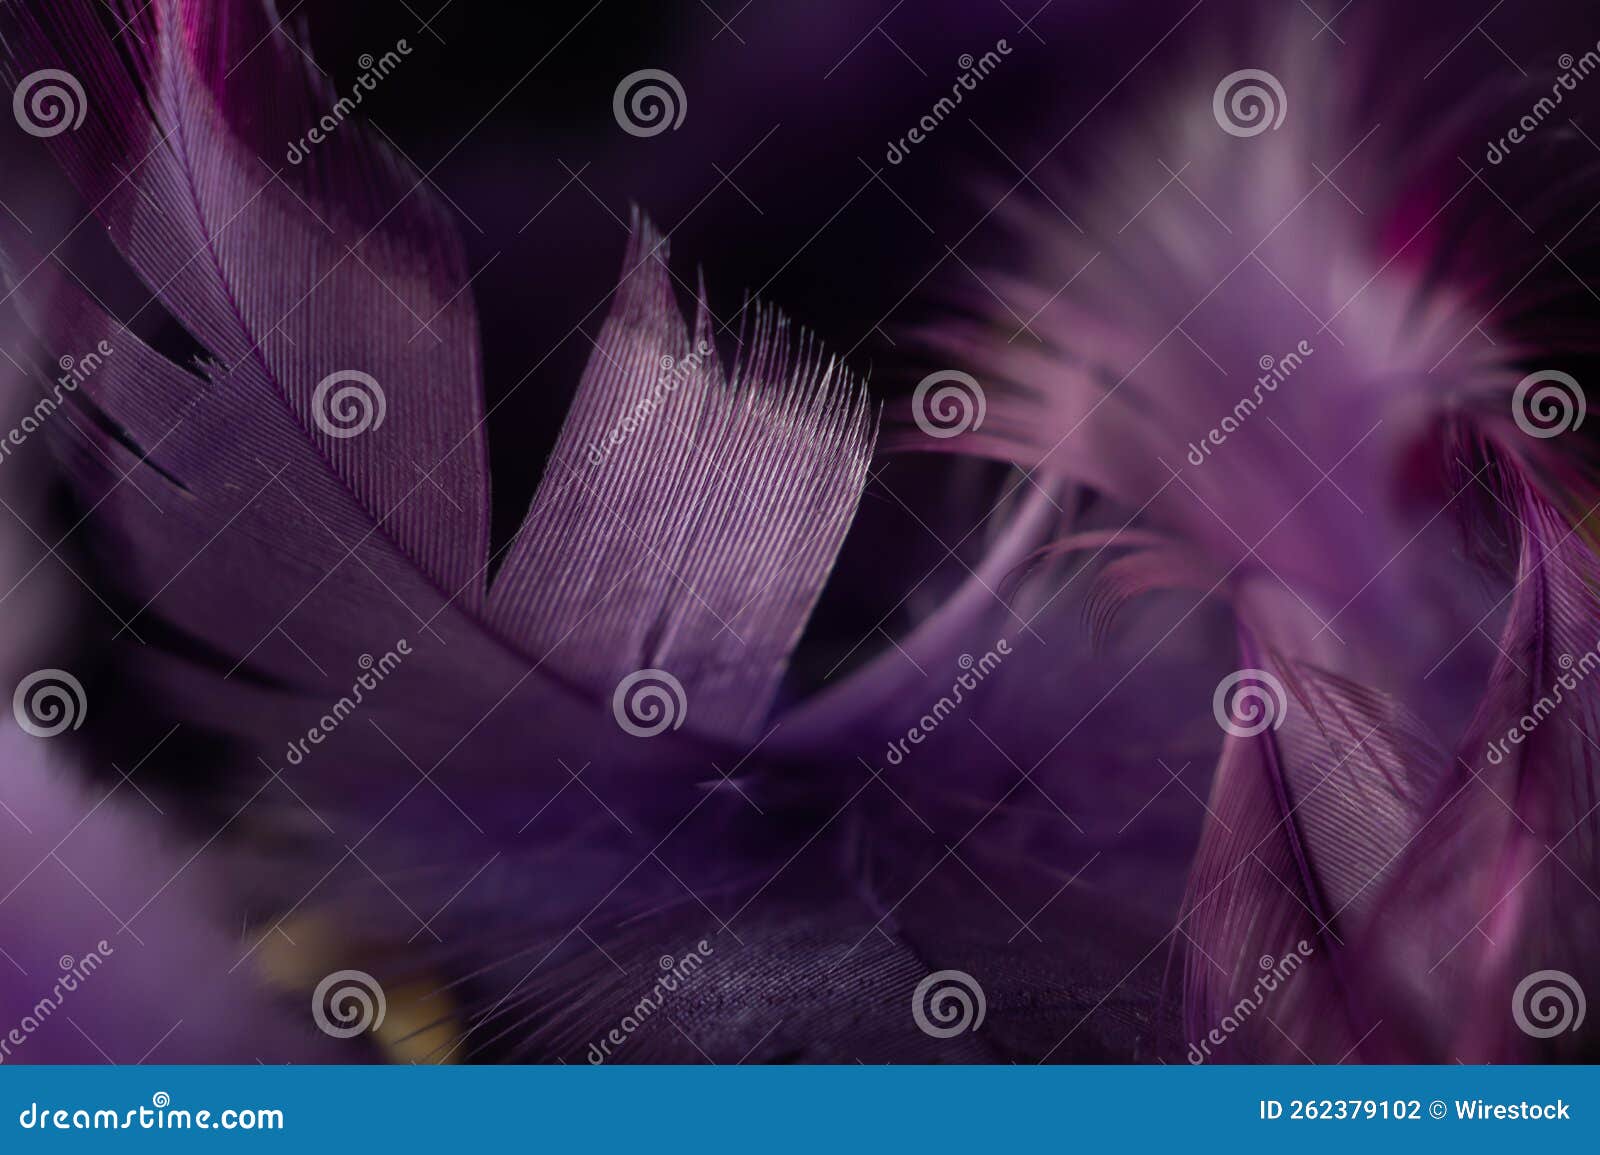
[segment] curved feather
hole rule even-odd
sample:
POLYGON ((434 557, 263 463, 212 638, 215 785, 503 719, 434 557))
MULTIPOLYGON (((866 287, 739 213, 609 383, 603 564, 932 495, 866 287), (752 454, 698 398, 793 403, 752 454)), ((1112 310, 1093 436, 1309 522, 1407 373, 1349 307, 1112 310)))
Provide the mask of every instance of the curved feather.
POLYGON ((1479 473, 1476 516, 1514 546, 1512 581, 1499 600, 1505 616, 1496 637, 1500 655, 1473 720, 1429 801, 1429 820, 1386 888, 1384 936, 1374 951, 1405 1029, 1439 1061, 1520 1061, 1580 1058, 1593 1052, 1580 1035, 1559 1033, 1541 1039, 1518 1024, 1539 1025, 1527 1000, 1517 1014, 1451 1015, 1447 1007, 1475 1005, 1511 1009, 1518 985, 1530 974, 1557 970, 1584 991, 1600 980, 1593 963, 1600 913, 1593 902, 1600 872, 1600 653, 1600 566, 1588 520, 1600 498, 1593 485, 1553 490, 1536 463, 1556 464, 1556 475, 1573 476, 1560 460, 1502 419, 1460 429, 1461 469, 1479 473))
MULTIPOLYGON (((1553 620, 1516 594, 1508 635, 1483 634, 1502 588, 1486 597, 1477 558, 1460 550, 1458 515, 1494 468, 1451 433, 1457 415, 1507 414, 1520 359, 1540 344, 1524 313, 1495 310, 1528 272, 1500 276, 1491 248, 1501 222, 1450 209, 1473 173, 1442 171, 1468 119, 1456 115, 1419 150, 1406 99, 1380 121, 1361 100, 1389 80, 1347 74, 1269 21, 1249 60, 1280 81, 1290 107, 1280 130, 1240 136, 1216 121, 1211 95, 1238 60, 1214 50, 1130 133, 1095 158, 1092 181, 1043 177, 1044 198, 996 194, 1021 256, 987 270, 957 316, 921 334, 936 363, 969 371, 986 395, 984 424, 954 437, 932 438, 913 421, 910 403, 892 408, 887 448, 993 457, 1108 499, 1123 530, 1080 540, 1100 554, 1120 544, 1134 549, 1102 561, 1090 620, 1100 628, 1137 593, 1180 591, 1191 614, 1214 601, 1237 620, 1240 666, 1271 672, 1287 687, 1284 729, 1225 740, 1175 942, 1184 955, 1186 1037, 1194 1045, 1225 1035, 1220 1058, 1436 1057, 1440 1051, 1411 1018, 1446 1023, 1464 991, 1430 976, 1398 981, 1430 934, 1407 926, 1381 898, 1407 877, 1429 878, 1438 921, 1455 926, 1483 891, 1460 866, 1430 871, 1412 861, 1440 818, 1455 772, 1442 752, 1460 743, 1486 684, 1492 702, 1506 694, 1505 654, 1518 655, 1553 620), (1305 970, 1244 1027, 1239 1012, 1259 1009, 1260 959, 1279 961, 1303 942, 1312 957, 1305 970)), ((1481 839, 1462 838, 1457 850, 1502 881, 1525 847, 1491 867, 1481 839)), ((1585 796, 1588 760, 1563 753, 1549 772, 1585 796)), ((1550 449, 1539 460, 1575 494, 1571 453, 1550 449)), ((1518 952, 1550 931, 1535 917, 1510 936, 1518 952)), ((1467 553, 1495 552, 1511 535, 1485 536, 1475 524, 1467 553)), ((1571 630, 1594 615, 1571 588, 1564 595, 1571 630)), ((1204 723, 1206 699, 1198 694, 1175 707, 1204 723)), ((1574 861, 1568 873, 1594 880, 1593 863, 1574 861)), ((1531 686, 1511 680, 1523 709, 1531 686)), ((1071 550, 1082 526, 1054 546, 1071 550)), ((1526 504, 1504 502, 1537 525, 1526 504)), ((1560 348, 1585 347, 1567 331, 1560 348)), ((1510 995, 1500 971, 1494 998, 1510 995)))
MULTIPOLYGON (((222 741, 214 776, 250 831, 251 901, 269 912, 245 957, 294 910, 333 908, 344 930, 420 963, 415 912, 440 910, 472 931, 439 965, 468 971, 510 936, 524 943, 591 911, 620 916, 682 891, 673 872, 640 872, 633 836, 664 837, 692 817, 724 823, 732 791, 704 788, 746 757, 856 508, 876 434, 864 393, 845 370, 764 307, 725 375, 701 301, 691 336, 671 293, 664 241, 641 220, 593 359, 526 523, 492 584, 487 580, 488 481, 470 278, 449 224, 416 173, 347 122, 296 172, 261 165, 255 147, 318 103, 299 52, 253 3, 124 5, 132 48, 113 39, 90 3, 13 12, 12 71, 69 62, 90 97, 84 128, 56 141, 57 153, 128 264, 205 353, 191 370, 169 362, 8 226, 3 238, 14 301, 45 351, 112 349, 70 398, 79 418, 48 429, 87 518, 75 529, 107 567, 142 688, 164 713, 222 741), (611 697, 624 673, 661 667, 682 689, 673 729, 645 742, 620 727, 611 697), (334 436, 318 421, 317 388, 331 372, 366 372, 384 391, 386 414, 357 436, 334 436), (651 410, 596 464, 585 459, 590 442, 644 403, 651 410), (663 354, 689 366, 659 405, 663 354), (281 106, 257 108, 262 92, 283 94, 281 106), (628 799, 608 814, 593 797, 628 799)), ((708 854, 681 873, 730 869, 708 854)))

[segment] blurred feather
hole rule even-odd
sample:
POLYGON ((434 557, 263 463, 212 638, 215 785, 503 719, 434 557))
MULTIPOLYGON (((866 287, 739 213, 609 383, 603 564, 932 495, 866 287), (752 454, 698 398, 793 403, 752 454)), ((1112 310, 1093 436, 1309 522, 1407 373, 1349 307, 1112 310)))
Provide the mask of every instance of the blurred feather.
MULTIPOLYGON (((1505 418, 1527 362, 1594 346, 1561 321, 1573 285, 1502 267, 1497 230, 1455 202, 1475 179, 1454 158, 1497 91, 1423 122, 1365 29, 1335 56, 1263 19, 1248 62, 1269 65, 1291 104, 1281 132, 1231 134, 1212 95, 1240 48, 1179 73, 1144 119, 1076 167, 1093 181, 1036 177, 1042 198, 996 197, 1019 251, 987 262, 981 292, 921 333, 923 350, 979 380, 988 417, 958 437, 933 437, 898 403, 875 473, 876 419, 864 385, 768 307, 748 302, 728 321, 671 270, 666 238, 636 212, 616 293, 526 515, 504 548, 493 547, 485 396, 471 266, 428 177, 348 121, 282 169, 265 162, 338 103, 268 4, 70 0, 5 10, 8 78, 69 62, 87 93, 87 122, 50 145, 151 302, 121 324, 92 290, 0 217, 11 298, 45 350, 114 348, 49 431, 131 640, 114 655, 121 681, 216 747, 190 805, 224 808, 220 872, 252 935, 227 972, 252 959, 297 992, 333 965, 370 969, 394 994, 395 1019, 376 1040, 391 1059, 578 1059, 637 1009, 664 956, 714 942, 714 962, 615 1056, 622 1061, 1165 1061, 1229 1028, 1210 1060, 1494 1059, 1542 1056, 1502 1018, 1457 1026, 1456 1006, 1501 1001, 1524 970, 1563 965, 1589 979, 1595 920, 1571 912, 1595 879, 1591 695, 1499 762, 1488 747, 1544 697, 1597 624, 1590 468, 1568 441, 1534 441, 1505 418), (907 589, 848 650, 797 649, 831 575, 854 552, 907 589), (981 1031, 941 1041, 907 1010, 927 975, 979 976, 988 1004, 981 1031), (1212 692, 1234 670, 1285 689, 1276 726, 1230 731, 1212 692), (938 545, 926 574, 902 574, 901 540, 853 526, 863 494, 904 514, 938 545), (659 683, 650 742, 626 731, 621 693, 637 675, 659 683), (1294 956, 1301 966, 1263 1014, 1240 1016, 1262 975, 1294 956), (168 356, 163 326, 200 349, 188 368, 168 356)), ((1583 186, 1575 179, 1529 197, 1553 218, 1583 186)))
MULTIPOLYGON (((1266 122, 1288 111, 1280 131, 1224 132, 1227 65, 1216 53, 1176 84, 1169 99, 1091 165, 1093 182, 1044 181, 1043 201, 1004 203, 1023 256, 982 274, 985 289, 920 336, 930 355, 969 370, 988 394, 985 422, 953 439, 928 438, 911 402, 891 409, 890 449, 988 456, 1108 498, 1106 525, 1074 527, 1046 549, 1098 570, 1087 616, 1102 636, 1137 597, 1181 590, 1190 613, 1215 600, 1237 620, 1236 663, 1259 693, 1272 677, 1287 688, 1265 723, 1225 737, 1175 942, 1184 955, 1186 1040, 1217 1060, 1513 1058, 1527 1051, 1510 1018, 1486 1017, 1491 1037, 1451 1038, 1452 1006, 1501 1004, 1520 975, 1543 965, 1585 972, 1593 933, 1562 925, 1570 891, 1598 877, 1587 802, 1595 791, 1585 698, 1486 793, 1461 774, 1481 764, 1481 745, 1549 687, 1556 654, 1590 649, 1595 624, 1592 544, 1579 531, 1593 477, 1566 444, 1534 443, 1506 420, 1522 360, 1588 347, 1578 331, 1533 332, 1512 313, 1491 334, 1487 318, 1513 281, 1494 265, 1489 228, 1448 256, 1446 239, 1464 212, 1419 216, 1407 191, 1460 142, 1463 114, 1411 149, 1408 100, 1390 90, 1383 122, 1365 120, 1363 100, 1386 84, 1370 74, 1358 78, 1270 25, 1251 45, 1279 88, 1260 87, 1266 122), (1463 517, 1489 490, 1520 529, 1522 560, 1513 584, 1479 564, 1509 539, 1463 517), (1297 952, 1310 958, 1301 976, 1258 1018, 1262 970, 1297 952), (1473 429, 1515 439, 1519 451, 1472 452, 1473 429), (1512 608, 1498 640, 1479 631, 1507 598, 1512 608), (1460 982, 1433 972, 1458 943, 1460 982), (1538 485, 1511 464, 1523 454, 1541 461, 1538 485), (1476 545, 1464 554, 1455 537, 1464 521, 1476 545), (1159 189, 1129 205, 1126 189, 1159 189), (1460 743, 1459 770, 1442 751, 1460 743)), ((1570 198, 1547 197, 1540 211, 1552 214, 1570 198)), ((1131 625, 1137 653, 1152 636, 1131 625)))
MULTIPOLYGON (((1395 867, 1367 953, 1390 988, 1391 1001, 1431 1058, 1441 1061, 1524 1061, 1554 1054, 1571 1060, 1588 1054, 1580 1037, 1533 1039, 1508 1016, 1457 1016, 1448 1009, 1465 1005, 1507 1005, 1521 979, 1537 971, 1559 970, 1582 991, 1600 982, 1592 950, 1600 931, 1593 891, 1600 867, 1600 688, 1591 677, 1600 669, 1600 564, 1586 520, 1600 500, 1596 486, 1577 482, 1558 456, 1526 447, 1529 440, 1508 421, 1459 430, 1459 470, 1479 477, 1470 510, 1483 538, 1513 543, 1514 569, 1500 600, 1509 607, 1497 639, 1499 656, 1466 734, 1435 782, 1426 822, 1395 867), (1573 488, 1551 491, 1532 463, 1541 459, 1574 482, 1573 488)), ((1526 1020, 1533 1007, 1523 1002, 1518 1012, 1526 1020)))
POLYGON ((0 845, 0 1020, 11 1033, 6 1063, 266 1062, 341 1062, 367 1054, 359 1045, 341 1050, 316 1031, 308 1014, 295 1014, 301 1003, 269 993, 252 966, 238 966, 238 944, 219 927, 226 919, 226 898, 192 864, 197 853, 172 837, 138 796, 109 786, 95 796, 77 782, 78 770, 44 739, 24 734, 8 720, 0 729, 0 802, 8 829, 0 845))

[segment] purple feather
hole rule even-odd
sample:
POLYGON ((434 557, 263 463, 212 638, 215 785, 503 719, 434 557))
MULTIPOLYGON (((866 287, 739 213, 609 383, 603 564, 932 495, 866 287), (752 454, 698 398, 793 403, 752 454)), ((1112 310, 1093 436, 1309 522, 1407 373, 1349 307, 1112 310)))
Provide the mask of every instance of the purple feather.
MULTIPOLYGON (((86 808, 9 728, 13 816, 40 842, 2 865, 20 889, 0 913, 17 980, 30 980, 113 909, 162 926, 204 974, 187 980, 106 938, 139 969, 81 1000, 89 1036, 115 990, 139 1003, 105 1048, 121 1061, 184 994, 186 1023, 239 999, 238 1021, 172 1038, 164 1057, 372 1058, 365 1040, 338 1047, 248 976, 350 963, 399 993, 386 1058, 593 1062, 596 1043, 632 1021, 604 1061, 1501 1061, 1585 1055, 1581 1038, 1542 1042, 1502 1009, 1523 977, 1554 969, 1592 989, 1599 702, 1580 678, 1600 644, 1592 515, 1600 486, 1576 440, 1530 434, 1516 380, 1593 347, 1565 321, 1578 288, 1553 267, 1524 274, 1534 310, 1497 310, 1519 284, 1497 255, 1505 235, 1450 194, 1474 183, 1456 160, 1502 94, 1430 116, 1371 39, 1395 23, 1347 21, 1348 55, 1333 55, 1276 18, 1196 55, 1067 180, 1045 168, 987 199, 1011 242, 958 274, 983 283, 912 335, 938 375, 889 405, 883 438, 868 388, 813 337, 752 300, 726 321, 671 265, 666 237, 636 210, 614 294, 524 517, 497 548, 487 428, 495 420, 524 457, 543 442, 484 380, 472 262, 430 180, 352 117, 268 4, 64 0, 5 9, 8 79, 66 64, 84 89, 87 119, 49 147, 150 301, 125 321, 19 225, 0 216, 10 298, 40 350, 110 348, 47 433, 120 625, 104 674, 195 744, 155 834, 128 798, 95 819, 95 906, 29 866, 86 808), (971 1032, 940 1032, 912 1002, 953 973, 971 1032), (203 885, 166 860, 190 845, 176 830, 221 814, 203 885), (1226 103, 1243 46, 1271 74, 1244 103, 1226 103), (1253 99, 1292 110, 1268 132, 1229 124, 1253 99), (674 975, 671 1014, 639 1011, 662 971, 674 975), (306 142, 300 164, 270 165, 287 140, 306 142)), ((1529 198, 1532 220, 1564 220, 1574 188, 1529 198)), ((25 671, 41 638, 5 636, 6 661, 25 671)), ((55 1028, 33 1057, 83 1057, 55 1028)), ((98 715, 82 750, 127 737, 98 715)), ((6 980, 0 998, 25 1011, 32 987, 6 980)))

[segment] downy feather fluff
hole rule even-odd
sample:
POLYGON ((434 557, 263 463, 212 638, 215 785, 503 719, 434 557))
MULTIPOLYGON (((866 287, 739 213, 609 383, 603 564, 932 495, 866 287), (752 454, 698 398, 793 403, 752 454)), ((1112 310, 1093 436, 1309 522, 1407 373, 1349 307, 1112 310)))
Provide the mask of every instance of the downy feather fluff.
MULTIPOLYGON (((1337 72, 1332 56, 1270 30, 1245 42, 1283 87, 1251 115, 1287 118, 1278 131, 1224 132, 1221 90, 1239 55, 1214 51, 1074 179, 1046 180, 1043 198, 1005 197, 1001 208, 1027 255, 982 272, 985 286, 922 336, 933 359, 969 370, 987 393, 984 424, 955 438, 931 439, 899 407, 888 447, 994 458, 1098 495, 1094 516, 1061 532, 1047 552, 1080 558, 1097 585, 1085 613, 1102 636, 1140 599, 1165 592, 1170 623, 1224 604, 1234 621, 1227 668, 1252 672, 1217 709, 1222 733, 1204 826, 1171 942, 1181 980, 1190 1061, 1500 1061, 1572 1054, 1582 1040, 1545 1043, 1519 1031, 1509 1008, 1520 978, 1556 968, 1595 988, 1596 793, 1593 688, 1585 682, 1508 758, 1487 754, 1569 667, 1596 644, 1597 609, 1588 518, 1600 496, 1577 435, 1544 441, 1512 422, 1514 387, 1526 373, 1584 355, 1591 342, 1505 301, 1529 274, 1505 268, 1495 242, 1520 226, 1486 195, 1457 204, 1476 176, 1456 155, 1465 119, 1429 131, 1395 82, 1337 72)), ((1569 237, 1588 218, 1568 188, 1528 198, 1569 237)), ((1137 671, 1166 638, 1146 619, 1121 623, 1137 671)), ((1533 300, 1555 301, 1582 290, 1558 271, 1527 286, 1533 300)), ((1149 703, 1205 719, 1209 699, 1149 703)), ((1376 61, 1369 30, 1352 36, 1351 53, 1376 61)))

